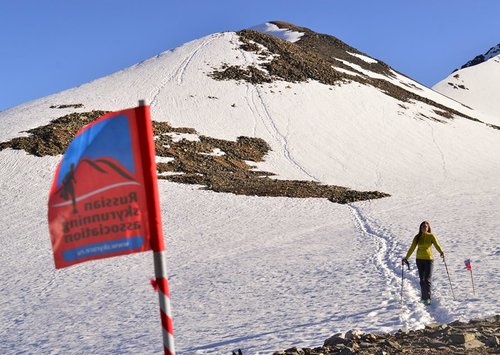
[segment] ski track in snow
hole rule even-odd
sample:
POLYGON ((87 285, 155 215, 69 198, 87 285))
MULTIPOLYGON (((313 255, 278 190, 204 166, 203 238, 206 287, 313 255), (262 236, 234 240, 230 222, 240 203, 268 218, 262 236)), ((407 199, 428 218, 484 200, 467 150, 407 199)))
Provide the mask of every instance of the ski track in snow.
MULTIPOLYGON (((374 183, 374 187, 379 190, 383 190, 383 178, 381 172, 381 163, 383 162, 384 158, 381 156, 379 156, 376 162, 374 171, 376 175, 376 179, 374 183)), ((385 109, 383 106, 382 111, 382 117, 386 117, 385 109)), ((345 172, 347 170, 345 166, 345 165, 342 165, 345 172)))
MULTIPOLYGON (((262 92, 258 86, 259 85, 253 85, 247 84, 247 96, 247 103, 252 113, 260 118, 266 130, 270 135, 279 145, 281 147, 283 156, 289 161, 291 165, 311 179, 318 182, 321 180, 314 176, 298 163, 296 159, 292 155, 289 147, 288 134, 282 134, 273 119, 263 98, 262 92), (249 102, 248 96, 251 98, 249 102)), ((240 51, 247 64, 251 63, 247 56, 246 52, 240 49, 240 51)), ((287 133, 290 122, 288 118, 287 127, 287 133)), ((256 132, 256 123, 254 129, 254 136, 256 132)))
POLYGON ((250 98, 252 97, 251 92, 253 88, 250 84, 247 84, 246 87, 246 93, 245 98, 247 105, 252 113, 252 115, 254 123, 253 132, 253 136, 256 137, 257 135, 257 121, 256 117, 257 117, 254 107, 254 106, 250 98))
POLYGON ((446 180, 448 176, 448 171, 445 157, 443 152, 436 140, 435 135, 434 129, 429 121, 425 121, 429 127, 430 128, 433 142, 440 154, 442 163, 443 175, 444 179, 446 180))
MULTIPOLYGON (((403 300, 401 303, 401 289, 402 281, 401 274, 400 255, 398 251, 398 244, 396 238, 389 232, 383 228, 375 227, 375 222, 371 221, 368 217, 364 216, 361 209, 350 203, 348 207, 352 215, 360 234, 366 236, 376 243, 377 250, 370 262, 373 262, 381 272, 386 281, 387 290, 389 290, 393 298, 397 298, 400 305, 400 323, 406 328, 414 329, 433 322, 440 322, 447 317, 448 312, 440 305, 440 301, 435 299, 433 304, 430 308, 420 303, 418 284, 418 277, 411 276, 405 268, 403 295, 403 300)), ((413 263, 412 267, 417 267, 413 263)))
POLYGON ((207 45, 221 36, 220 34, 217 34, 204 41, 189 54, 185 58, 177 68, 168 75, 161 82, 156 91, 152 96, 152 98, 150 101, 150 105, 152 108, 156 106, 158 97, 163 89, 167 84, 175 79, 178 85, 182 85, 183 83, 185 73, 189 65, 192 61, 195 55, 199 53, 200 50, 207 46, 207 45))
POLYGON ((294 166, 300 171, 311 179, 315 181, 321 181, 314 176, 301 166, 292 155, 290 152, 289 144, 287 135, 283 135, 279 130, 270 114, 262 96, 261 90, 256 86, 253 94, 257 94, 258 101, 261 107, 264 114, 263 115, 259 113, 259 117, 263 119, 262 121, 266 127, 267 130, 272 136, 280 145, 282 148, 284 157, 294 166))

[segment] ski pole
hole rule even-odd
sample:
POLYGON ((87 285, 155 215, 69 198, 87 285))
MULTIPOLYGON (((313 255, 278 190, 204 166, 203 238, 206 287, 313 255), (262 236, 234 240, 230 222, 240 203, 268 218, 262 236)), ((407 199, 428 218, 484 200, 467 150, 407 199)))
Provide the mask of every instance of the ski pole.
POLYGON ((402 261, 401 266, 401 277, 402 281, 401 286, 401 305, 403 302, 403 293, 404 277, 404 266, 402 261))
POLYGON ((443 263, 444 261, 445 266, 449 281, 450 285, 450 287, 452 294, 454 300, 456 300, 454 294, 452 286, 451 279, 449 274, 447 265, 445 259, 444 255, 442 255, 443 263))
POLYGON ((472 285, 473 293, 475 297, 475 291, 473 278, 472 273, 472 269, 470 269, 470 273, 472 285))
POLYGON ((406 264, 409 271, 409 262, 404 258, 403 260, 402 258, 401 269, 401 275, 402 279, 401 290, 401 305, 403 302, 403 294, 404 276, 404 264, 406 264))

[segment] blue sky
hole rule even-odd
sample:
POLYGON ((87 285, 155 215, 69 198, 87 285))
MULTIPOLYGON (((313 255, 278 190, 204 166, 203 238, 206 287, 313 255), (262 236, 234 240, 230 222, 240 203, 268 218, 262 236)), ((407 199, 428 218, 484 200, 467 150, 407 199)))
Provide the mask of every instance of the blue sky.
POLYGON ((385 62, 397 70, 430 87, 445 77, 454 69, 500 42, 500 27, 498 23, 500 0, 421 0, 415 1, 393 0, 354 0, 344 1, 312 0, 308 1, 256 0, 247 1, 229 0, 145 0, 141 1, 123 0, 0 0, 0 110, 76 86, 119 70, 189 41, 215 32, 239 30, 273 20, 287 21, 323 33, 333 35, 359 50, 385 62))

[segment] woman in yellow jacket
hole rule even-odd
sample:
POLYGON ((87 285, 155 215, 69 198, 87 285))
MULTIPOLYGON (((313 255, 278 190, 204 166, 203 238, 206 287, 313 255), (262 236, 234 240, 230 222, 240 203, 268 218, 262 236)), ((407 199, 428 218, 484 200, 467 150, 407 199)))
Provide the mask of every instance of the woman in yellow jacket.
POLYGON ((433 244, 443 259, 444 257, 444 253, 436 238, 432 233, 430 225, 426 220, 420 224, 419 233, 414 238, 410 248, 407 253, 405 258, 401 259, 403 263, 406 263, 418 245, 416 256, 416 262, 419 274, 422 302, 426 304, 430 304, 431 294, 431 281, 433 265, 433 257, 431 248, 433 244))

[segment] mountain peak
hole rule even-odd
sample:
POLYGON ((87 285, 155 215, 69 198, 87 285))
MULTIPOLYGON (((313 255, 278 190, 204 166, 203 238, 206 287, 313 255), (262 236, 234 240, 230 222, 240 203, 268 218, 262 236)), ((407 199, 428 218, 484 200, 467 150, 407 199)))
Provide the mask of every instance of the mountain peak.
POLYGON ((259 58, 260 62, 250 65, 230 65, 226 63, 212 71, 208 76, 217 80, 228 80, 245 81, 251 84, 271 83, 281 81, 293 83, 304 82, 311 80, 327 85, 337 85, 354 82, 376 88, 385 94, 404 103, 412 101, 417 101, 428 104, 436 108, 437 121, 442 117, 450 118, 454 115, 470 118, 462 113, 446 107, 427 97, 423 94, 421 89, 412 82, 407 83, 403 76, 381 61, 371 57, 352 47, 334 36, 315 32, 307 28, 280 21, 275 21, 236 32, 242 44, 239 49, 247 53, 252 53, 259 58))

